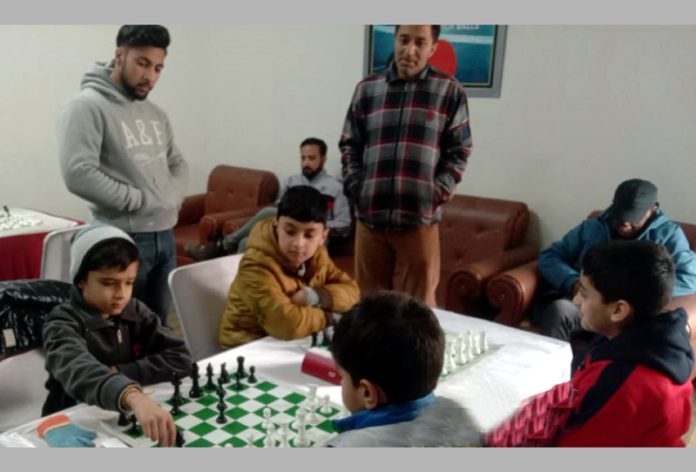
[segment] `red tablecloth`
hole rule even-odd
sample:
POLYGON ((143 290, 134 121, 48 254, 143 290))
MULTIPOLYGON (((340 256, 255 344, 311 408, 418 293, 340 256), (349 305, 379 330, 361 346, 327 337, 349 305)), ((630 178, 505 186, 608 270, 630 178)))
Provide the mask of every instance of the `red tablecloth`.
POLYGON ((40 223, 35 226, 0 231, 0 280, 34 279, 40 277, 41 263, 44 239, 47 234, 55 230, 77 225, 83 222, 74 219, 59 217, 31 209, 9 208, 12 215, 35 219, 40 223))

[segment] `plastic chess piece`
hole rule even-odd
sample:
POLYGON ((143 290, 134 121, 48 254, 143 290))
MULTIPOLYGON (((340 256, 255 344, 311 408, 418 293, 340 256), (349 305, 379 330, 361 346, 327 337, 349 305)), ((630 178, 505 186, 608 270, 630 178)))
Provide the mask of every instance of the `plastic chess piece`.
POLYGON ((264 407, 262 411, 263 417, 264 418, 263 427, 264 429, 268 429, 268 428, 271 424, 270 415, 271 417, 271 411, 269 407, 264 407))
POLYGON ((313 402, 317 395, 317 390, 318 386, 315 384, 309 384, 307 385, 308 389, 308 393, 305 404, 309 405, 313 402))
POLYGON ((219 378, 219 382, 225 383, 229 383, 230 382, 230 378, 226 368, 226 364, 224 361, 221 365, 219 378))
POLYGON ((193 382, 192 387, 189 392, 189 396, 192 398, 198 398, 203 396, 203 392, 199 384, 198 377, 193 377, 193 382))
POLYGON ((318 343, 318 333, 316 332, 312 332, 311 335, 311 346, 309 347, 317 347, 318 343))
POLYGON ((248 383, 252 384, 257 382, 257 380, 255 376, 255 366, 250 366, 249 371, 249 376, 247 380, 248 383))
POLYGON ((289 426, 287 422, 283 421, 280 425, 280 442, 279 447, 284 448, 290 447, 289 440, 289 426))
POLYGON ((487 352, 489 349, 488 339, 486 331, 482 331, 481 334, 481 347, 483 352, 487 352))
POLYGON ((214 390, 216 387, 214 382, 213 379, 214 374, 212 364, 209 363, 206 369, 206 375, 208 379, 208 380, 204 388, 208 390, 214 390))
POLYGON ((237 390, 241 390, 242 388, 241 380, 241 376, 238 371, 235 374, 235 383, 234 388, 237 390))
POLYGON ((130 418, 131 426, 127 431, 127 433, 133 435, 137 435, 142 433, 142 430, 139 424, 138 425, 137 419, 135 415, 131 415, 130 418))
POLYGON ((180 405, 183 403, 183 398, 180 391, 181 380, 175 372, 172 372, 172 380, 171 382, 174 387, 174 392, 172 397, 170 400, 173 404, 176 399, 177 404, 180 405))
POLYGON ((305 424, 298 425, 298 434, 295 439, 294 443, 296 447, 306 447, 310 445, 309 438, 308 440, 305 424))
POLYGON ((244 356, 238 356, 237 358, 238 366, 237 373, 241 374, 240 375, 240 378, 244 378, 247 377, 247 374, 244 367, 244 360, 245 360, 244 356))
POLYGON ((330 405, 330 399, 329 395, 325 395, 322 399, 322 404, 319 410, 321 414, 327 415, 331 414, 332 410, 332 409, 330 405))
POLYGON ((179 409, 180 403, 179 398, 175 396, 176 397, 173 397, 171 401, 172 403, 172 408, 169 412, 174 416, 179 415, 181 412, 180 407, 179 409))
POLYGON ((129 425, 130 422, 127 414, 123 412, 120 412, 118 419, 118 423, 116 423, 120 426, 125 426, 129 425))
POLYGON ((318 407, 318 402, 317 398, 314 398, 309 406, 309 413, 307 418, 307 422, 312 425, 316 425, 317 424, 321 421, 319 417, 316 412, 316 411, 318 407))
POLYGON ((245 447, 254 447, 254 433, 250 431, 246 436, 246 440, 247 444, 245 447))
POLYGON ((218 403, 217 407, 219 414, 217 418, 216 417, 216 422, 219 424, 223 424, 227 422, 227 418, 225 415, 226 406, 223 402, 219 402, 221 403, 218 403))
POLYGON ((177 426, 176 431, 175 446, 178 447, 182 447, 185 445, 185 441, 182 429, 178 427, 177 426))

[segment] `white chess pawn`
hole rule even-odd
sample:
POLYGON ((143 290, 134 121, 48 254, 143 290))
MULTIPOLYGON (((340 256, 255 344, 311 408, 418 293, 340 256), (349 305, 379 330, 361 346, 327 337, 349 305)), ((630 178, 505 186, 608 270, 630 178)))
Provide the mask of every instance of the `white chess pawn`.
POLYGON ((303 407, 299 407, 296 412, 295 417, 295 421, 292 427, 296 430, 298 430, 306 425, 306 420, 307 410, 303 407))
POLYGON ((322 404, 319 411, 323 414, 325 415, 329 415, 332 411, 332 409, 330 405, 330 399, 329 395, 324 395, 322 400, 322 404))
POLYGON ((317 394, 317 390, 318 386, 315 384, 308 384, 308 394, 306 399, 304 403, 309 406, 313 403, 316 398, 317 394))
POLYGON ((487 336, 487 332, 482 330, 481 335, 481 346, 482 352, 486 352, 489 350, 489 346, 487 336))
POLYGON ((305 426, 306 425, 302 424, 298 426, 298 434, 294 441, 294 445, 297 447, 306 447, 310 445, 305 426))
POLYGON ((271 425, 271 419, 270 421, 271 411, 269 407, 265 407, 263 410, 263 416, 264 420, 263 425, 264 429, 268 429, 269 425, 271 425))
POLYGON ((474 345, 474 338, 473 334, 469 331, 467 331, 467 356, 469 360, 473 360, 475 356, 474 345))
POLYGON ((310 405, 309 403, 309 414, 307 420, 308 423, 314 425, 318 424, 321 421, 319 417, 316 412, 317 408, 319 407, 317 398, 314 398, 314 399, 310 405))
POLYGON ((481 350, 480 334, 479 334, 475 336, 474 337, 474 354, 478 356, 479 355, 480 355, 482 351, 481 350))
POLYGON ((246 441, 247 443, 245 447, 250 447, 248 448, 254 447, 254 434, 253 432, 249 432, 246 436, 246 441))
POLYGON ((449 374, 449 364, 448 360, 450 356, 447 348, 447 344, 446 344, 443 361, 442 370, 440 375, 444 377, 445 376, 449 374))
POLYGON ((275 429, 272 423, 271 422, 266 429, 266 435, 264 439, 264 447, 266 448, 270 448, 275 447, 275 443, 274 436, 275 429))
POLYGON ((454 344, 455 362, 458 366, 464 364, 462 353, 462 345, 464 341, 461 332, 457 337, 454 344))
POLYGON ((287 422, 288 421, 282 421, 280 424, 280 442, 279 447, 284 448, 290 447, 289 440, 289 426, 287 422))

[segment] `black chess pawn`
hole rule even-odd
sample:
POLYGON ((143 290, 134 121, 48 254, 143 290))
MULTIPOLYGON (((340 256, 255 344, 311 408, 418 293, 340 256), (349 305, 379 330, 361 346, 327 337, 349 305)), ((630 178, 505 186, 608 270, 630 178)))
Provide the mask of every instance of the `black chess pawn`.
POLYGON ((316 332, 312 332, 311 335, 311 347, 316 347, 318 343, 318 333, 316 332))
POLYGON ((247 377, 247 374, 244 367, 244 360, 245 360, 244 356, 238 356, 237 358, 238 366, 237 373, 239 374, 240 378, 244 378, 247 377))
POLYGON ((181 428, 177 427, 176 429, 176 433, 175 446, 178 447, 183 447, 185 444, 185 440, 181 428))
POLYGON ((203 392, 199 384, 198 377, 193 377, 193 382, 192 387, 189 392, 189 396, 192 398, 198 398, 203 396, 203 392))
POLYGON ((174 372, 172 373, 173 377, 172 384, 174 387, 174 392, 172 398, 169 400, 173 403, 176 401, 179 406, 183 403, 183 398, 180 391, 181 379, 174 372))
POLYGON ((255 376, 255 366, 250 366, 249 371, 250 371, 249 376, 247 380, 248 383, 252 384, 257 382, 257 380, 255 376))
POLYGON ((199 368, 196 362, 193 362, 192 364, 191 377, 193 379, 197 379, 200 377, 199 372, 199 368))
POLYGON ((208 380, 204 388, 208 390, 214 390, 216 387, 214 382, 213 379, 214 374, 212 365, 209 363, 206 369, 206 375, 208 379, 208 380))
POLYGON ((118 425, 121 426, 126 426, 130 424, 130 422, 127 414, 123 412, 120 412, 118 419, 118 425))
POLYGON ((224 414, 226 407, 227 406, 223 403, 218 403, 217 408, 219 412, 219 414, 217 418, 216 417, 216 422, 219 424, 223 424, 227 422, 227 418, 225 414, 224 414))
POLYGON ((142 430, 140 426, 137 421, 137 419, 135 415, 131 415, 130 418, 131 426, 128 430, 127 433, 131 434, 132 435, 137 435, 142 433, 142 430))
POLYGON ((229 373, 227 371, 226 367, 226 363, 222 362, 221 367, 219 378, 222 382, 223 383, 229 383, 230 381, 229 373))
POLYGON ((180 403, 179 401, 175 396, 172 400, 172 408, 169 412, 174 416, 179 415, 181 412, 180 407, 179 409, 180 403))

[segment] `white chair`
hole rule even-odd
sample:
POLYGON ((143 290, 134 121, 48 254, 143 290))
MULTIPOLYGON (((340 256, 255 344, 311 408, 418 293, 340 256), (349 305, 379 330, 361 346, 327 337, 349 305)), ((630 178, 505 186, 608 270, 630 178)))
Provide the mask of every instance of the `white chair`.
POLYGON ((70 256, 70 241, 75 232, 83 228, 86 225, 82 225, 53 231, 45 236, 43 244, 43 250, 41 264, 40 278, 56 280, 72 283, 69 276, 70 256))
POLYGON ((211 356, 222 351, 218 342, 219 327, 220 319, 224 311, 230 286, 237 273, 242 254, 237 254, 183 266, 172 271, 169 276, 169 285, 175 308, 179 318, 184 339, 195 361, 211 356))

